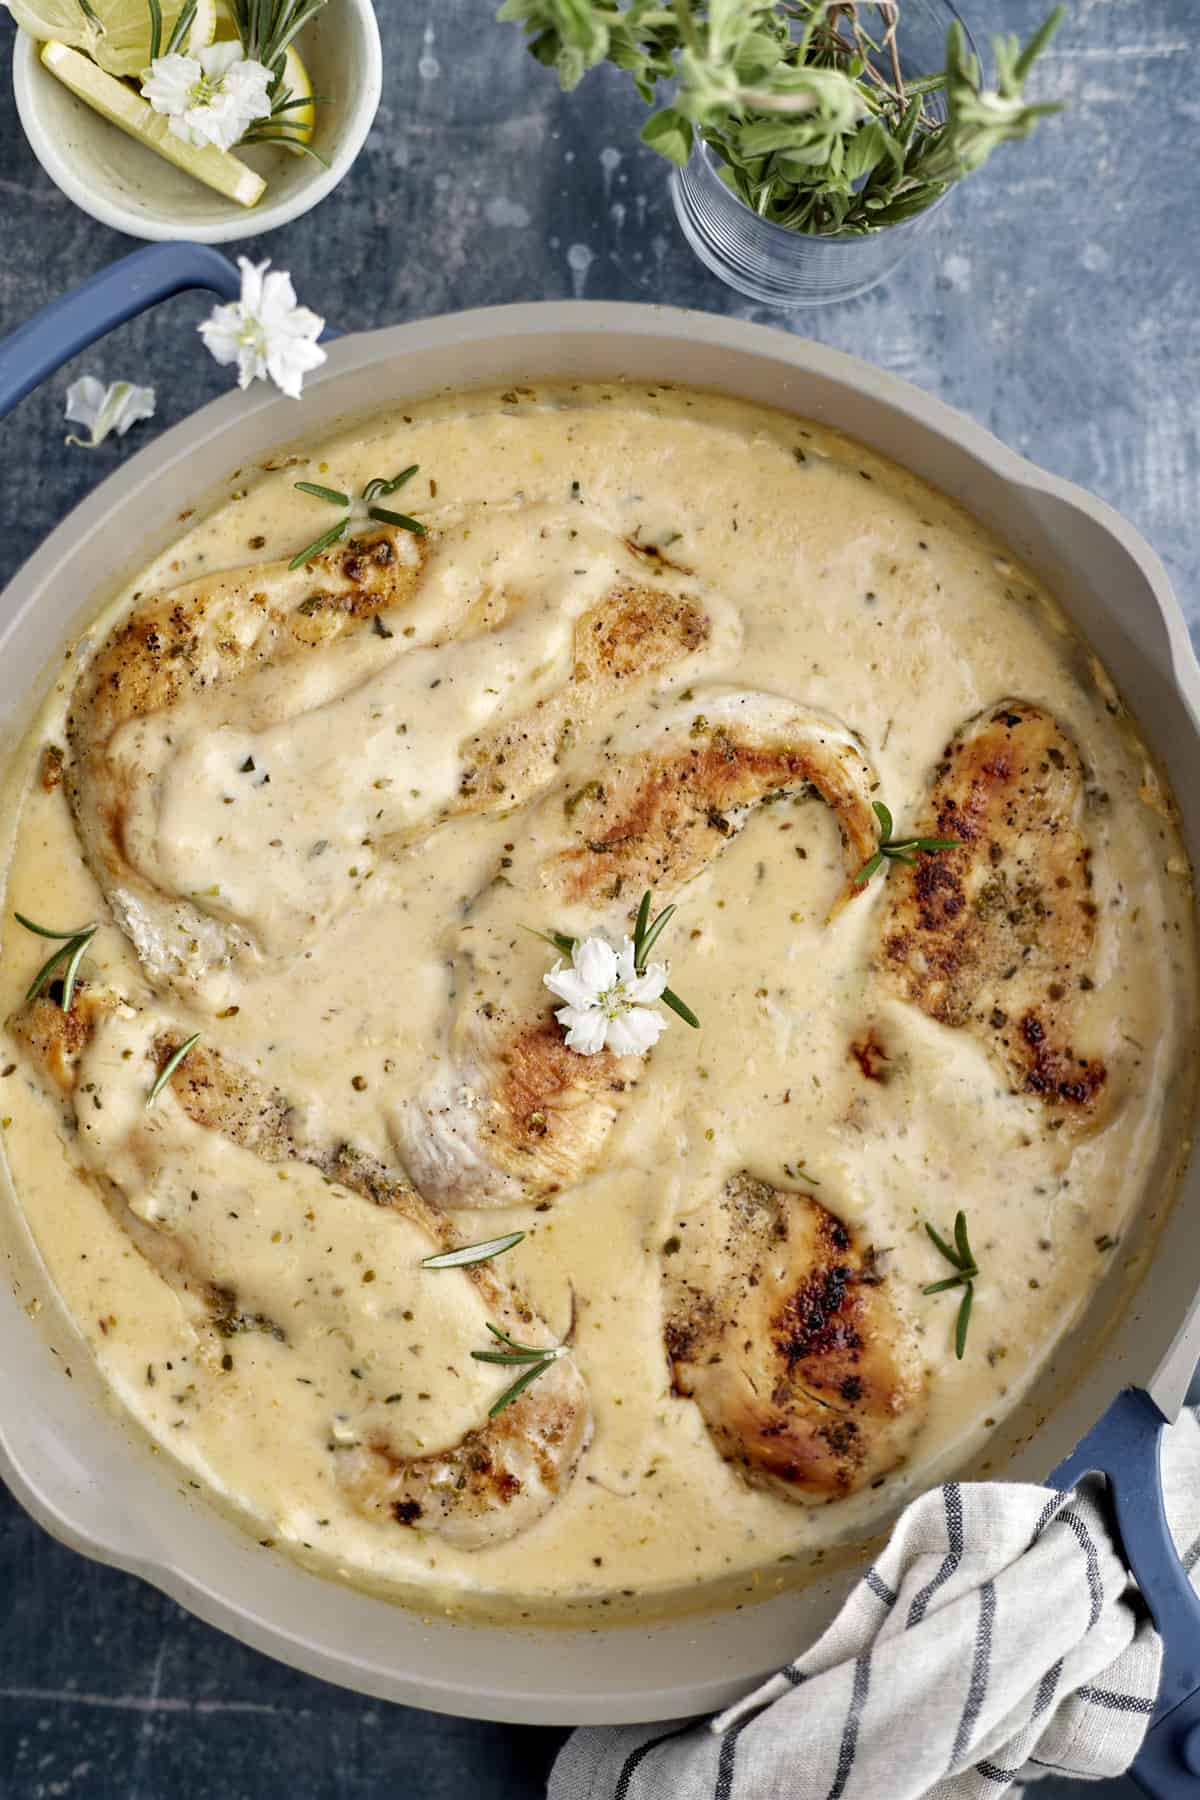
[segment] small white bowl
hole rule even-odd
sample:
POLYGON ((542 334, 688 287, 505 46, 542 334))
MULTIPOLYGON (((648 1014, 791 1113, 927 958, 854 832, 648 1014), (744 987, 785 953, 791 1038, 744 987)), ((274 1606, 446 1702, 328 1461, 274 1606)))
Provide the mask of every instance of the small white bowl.
POLYGON ((302 215, 324 198, 348 172, 373 122, 381 94, 382 54, 373 0, 331 0, 304 31, 298 44, 318 94, 330 94, 331 103, 317 107, 314 145, 329 165, 268 146, 249 147, 236 153, 267 179, 267 190, 257 206, 245 209, 185 174, 96 113, 52 75, 40 61, 40 45, 23 31, 18 31, 13 55, 13 86, 19 118, 35 155, 52 180, 74 203, 97 220, 131 236, 151 240, 187 240, 213 243, 262 235, 302 215))

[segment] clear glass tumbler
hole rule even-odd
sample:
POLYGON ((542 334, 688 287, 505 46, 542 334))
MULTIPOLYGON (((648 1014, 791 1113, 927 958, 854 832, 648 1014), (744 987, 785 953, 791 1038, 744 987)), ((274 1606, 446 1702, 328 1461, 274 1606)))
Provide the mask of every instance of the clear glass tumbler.
MULTIPOLYGON (((720 158, 698 138, 687 165, 672 172, 671 191, 676 216, 686 239, 699 259, 728 286, 774 307, 789 309, 851 299, 885 280, 928 231, 952 189, 916 218, 860 236, 835 237, 797 232, 761 218, 720 180, 720 158)), ((907 80, 942 71, 948 26, 960 16, 949 0, 902 0, 897 39, 901 67, 907 80)), ((944 116, 944 98, 935 93, 928 102, 929 111, 944 116)), ((968 49, 976 48, 967 32, 968 49)))

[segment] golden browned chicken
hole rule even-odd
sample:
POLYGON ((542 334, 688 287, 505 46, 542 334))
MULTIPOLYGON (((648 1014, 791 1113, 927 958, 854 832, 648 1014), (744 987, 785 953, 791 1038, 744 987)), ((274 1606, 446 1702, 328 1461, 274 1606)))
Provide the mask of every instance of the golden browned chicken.
POLYGON ((792 701, 753 690, 721 689, 664 708, 602 752, 589 779, 561 783, 526 820, 508 867, 472 906, 457 938, 449 1053, 430 1089, 398 1108, 393 1126, 408 1173, 421 1192, 447 1206, 498 1204, 555 1191, 586 1173, 607 1138, 619 1108, 644 1073, 640 1055, 580 1054, 568 1047, 542 979, 552 958, 520 926, 550 924, 574 937, 628 932, 645 888, 662 904, 711 864, 763 800, 814 789, 833 811, 843 838, 845 879, 830 896, 831 910, 861 891, 852 878, 876 847, 878 828, 869 803, 875 776, 851 733, 835 719, 792 701))
POLYGON ((664 1338, 676 1392, 696 1402, 717 1450, 751 1482, 795 1502, 839 1500, 901 1465, 925 1413, 925 1376, 911 1328, 893 1303, 886 1279, 875 1270, 870 1248, 859 1247, 847 1227, 807 1192, 777 1188, 744 1172, 731 1177, 706 1206, 678 1221, 662 1263, 665 1307, 664 1338))
POLYGON ((1026 700, 1004 700, 968 722, 948 744, 935 774, 919 831, 960 842, 959 846, 891 870, 882 934, 882 969, 895 991, 940 1023, 972 1032, 1006 1065, 1016 1090, 1044 1104, 1056 1124, 1077 1130, 1096 1126, 1108 1113, 1112 1086, 1104 1058, 1080 1042, 1080 995, 1088 990, 1097 921, 1083 823, 1084 778, 1077 747, 1051 714, 1026 700))
POLYGON ((143 601, 100 649, 81 681, 71 709, 69 789, 87 857, 149 974, 192 984, 230 959, 292 953, 355 895, 375 869, 451 816, 514 807, 551 781, 564 749, 602 708, 673 670, 683 674, 706 655, 718 621, 725 646, 736 639, 736 615, 679 574, 670 586, 649 580, 642 562, 614 535, 580 517, 531 507, 522 537, 507 518, 486 514, 425 538, 391 529, 329 551, 299 571, 278 563, 210 577, 143 601))
MULTIPOLYGON (((446 1335, 445 1356, 457 1356, 448 1328, 466 1300, 457 1283, 475 1292, 473 1307, 512 1339, 552 1350, 557 1343, 547 1327, 486 1262, 425 1272, 413 1266, 424 1256, 453 1249, 458 1241, 447 1220, 377 1161, 344 1143, 313 1140, 288 1097, 203 1044, 197 1044, 170 1076, 168 1095, 147 1109, 143 1096, 185 1035, 135 1013, 111 990, 81 984, 68 1015, 49 997, 36 1000, 9 1023, 11 1032, 65 1103, 83 1157, 120 1224, 180 1295, 197 1330, 218 1358, 235 1332, 264 1332, 288 1348, 295 1369, 334 1391, 321 1348, 338 1339, 352 1346, 362 1367, 341 1388, 328 1446, 339 1484, 363 1513, 435 1534, 470 1550, 514 1537, 544 1514, 566 1488, 592 1433, 585 1384, 569 1355, 561 1354, 506 1408, 430 1454, 415 1455, 398 1444, 387 1390, 405 1385, 397 1370, 399 1304, 388 1304, 385 1283, 398 1275, 425 1290, 446 1335), (370 1288, 328 1287, 323 1235, 312 1244, 293 1232, 297 1203, 274 1180, 255 1192, 244 1211, 265 1233, 281 1207, 279 1235, 292 1243, 287 1258, 257 1263, 251 1230, 230 1207, 243 1176, 235 1164, 208 1181, 197 1175, 208 1133, 218 1133, 268 1165, 308 1162, 326 1175, 331 1208, 371 1203, 353 1233, 376 1262, 378 1278, 370 1288), (211 1185, 217 1205, 203 1204, 211 1185)), ((525 1368, 497 1369, 498 1394, 525 1368)), ((478 1347, 497 1347, 480 1325, 478 1347)))

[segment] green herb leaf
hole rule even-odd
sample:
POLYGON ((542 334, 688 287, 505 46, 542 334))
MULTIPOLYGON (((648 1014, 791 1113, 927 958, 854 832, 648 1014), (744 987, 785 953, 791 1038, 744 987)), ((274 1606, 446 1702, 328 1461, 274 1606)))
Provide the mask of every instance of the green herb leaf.
POLYGON ((677 166, 686 162, 698 136, 719 160, 719 177, 757 216, 793 231, 846 237, 876 232, 922 213, 1002 143, 1026 137, 1058 104, 1024 102, 1023 86, 1062 18, 1062 8, 1054 10, 1022 49, 1013 36, 993 38, 997 87, 986 88, 956 20, 947 34, 943 69, 906 74, 904 7, 836 4, 827 0, 564 0, 504 0, 497 17, 520 23, 535 59, 556 69, 561 88, 569 91, 597 64, 607 60, 626 73, 644 102, 654 107, 662 84, 671 85, 671 103, 650 113, 641 139, 677 166), (880 18, 874 36, 865 20, 880 18))
POLYGON ((339 541, 345 534, 350 522, 349 516, 329 529, 289 561, 288 570, 293 570, 307 563, 339 541))
POLYGON ((183 1042, 170 1056, 159 1072, 150 1090, 145 1103, 147 1108, 154 1105, 173 1074, 199 1040, 200 1033, 196 1032, 183 1042))
POLYGON ((49 956, 36 973, 25 996, 27 1003, 37 998, 61 965, 65 967, 61 1005, 63 1013, 69 1013, 73 1003, 80 964, 98 928, 94 923, 67 933, 42 926, 16 911, 14 915, 24 928, 37 935, 59 942, 59 947, 49 956))
POLYGON ((511 1249, 521 1242, 526 1234, 522 1231, 516 1231, 496 1238, 434 1255, 423 1259, 420 1266, 429 1269, 440 1269, 467 1266, 489 1260, 511 1249))
POLYGON ((303 481, 297 481, 293 485, 300 491, 341 507, 348 507, 351 503, 349 495, 320 484, 303 481))
POLYGON ((488 1417, 494 1418, 512 1403, 540 1376, 553 1365, 554 1357, 534 1364, 507 1389, 500 1396, 489 1409, 488 1417))
POLYGON ((925 1225, 926 1233, 940 1253, 956 1271, 954 1275, 924 1286, 921 1291, 924 1295, 933 1296, 953 1289, 962 1288, 963 1294, 956 1320, 955 1335, 955 1354, 959 1361, 964 1356, 968 1330, 974 1302, 974 1287, 979 1271, 970 1245, 965 1212, 960 1209, 956 1214, 953 1231, 954 1247, 926 1220, 925 1225))
POLYGON ((961 1361, 964 1356, 968 1331, 974 1300, 974 1286, 972 1282, 967 1282, 956 1321, 955 1344, 956 1358, 961 1361))
POLYGON ((368 481, 362 492, 362 499, 369 503, 380 497, 389 495, 408 482, 419 470, 419 465, 410 465, 390 480, 382 478, 374 478, 368 481))
POLYGON ((394 525, 423 537, 427 534, 427 527, 416 519, 407 515, 371 504, 368 508, 368 514, 372 519, 394 525))
POLYGON ((890 810, 882 801, 875 801, 871 803, 880 826, 880 839, 877 849, 852 878, 854 887, 862 887, 888 861, 915 864, 921 854, 930 854, 958 847, 961 841, 934 837, 911 837, 899 839, 894 837, 894 819, 890 810))
POLYGON ((66 930, 51 929, 38 924, 18 911, 14 911, 14 915, 18 921, 26 930, 48 939, 57 940, 71 940, 93 931, 97 928, 95 924, 89 923, 83 927, 66 930))

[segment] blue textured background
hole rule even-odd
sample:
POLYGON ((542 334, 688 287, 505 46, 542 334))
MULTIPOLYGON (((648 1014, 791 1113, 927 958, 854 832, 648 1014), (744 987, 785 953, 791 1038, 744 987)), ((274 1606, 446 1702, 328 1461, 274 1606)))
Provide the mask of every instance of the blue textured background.
MULTIPOLYGON (((516 32, 490 23, 491 0, 377 0, 385 52, 384 104, 360 162, 319 211, 247 249, 292 270, 302 299, 348 330, 490 302, 577 294, 672 302, 772 323, 854 351, 949 399, 1041 464, 1090 486, 1137 522, 1164 556, 1193 624, 1200 626, 1194 515, 1200 423, 1200 236, 1194 178, 1200 111, 1193 82, 1196 0, 1071 0, 1071 18, 1041 70, 1041 92, 1071 100, 1071 111, 1028 146, 1007 149, 953 200, 926 245, 891 284, 850 305, 784 318, 728 292, 695 263, 676 231, 661 163, 637 144, 640 107, 619 78, 604 70, 569 99, 525 56, 516 32)), ((449 1721, 360 1699, 281 1668, 197 1623, 138 1581, 85 1563, 43 1536, 0 1488, 0 1795, 5 1799, 361 1800, 379 1794, 517 1799, 540 1794, 557 1733, 449 1721)), ((62 449, 64 388, 83 370, 156 383, 161 424, 175 422, 227 385, 194 338, 202 302, 187 296, 126 327, 19 407, 0 435, 0 586, 51 527, 151 426, 92 455, 62 449)), ((8 100, 0 113, 0 332, 131 246, 75 209, 39 170, 8 100)), ((959 0, 978 39, 994 28, 1029 31, 1043 0, 959 0)), ((1050 1782, 1035 1791, 1046 1800, 1076 1791, 1050 1782)), ((0 14, 0 49, 7 53, 13 27, 0 14)), ((1101 1790, 1115 1800, 1136 1790, 1121 1782, 1101 1790)))

